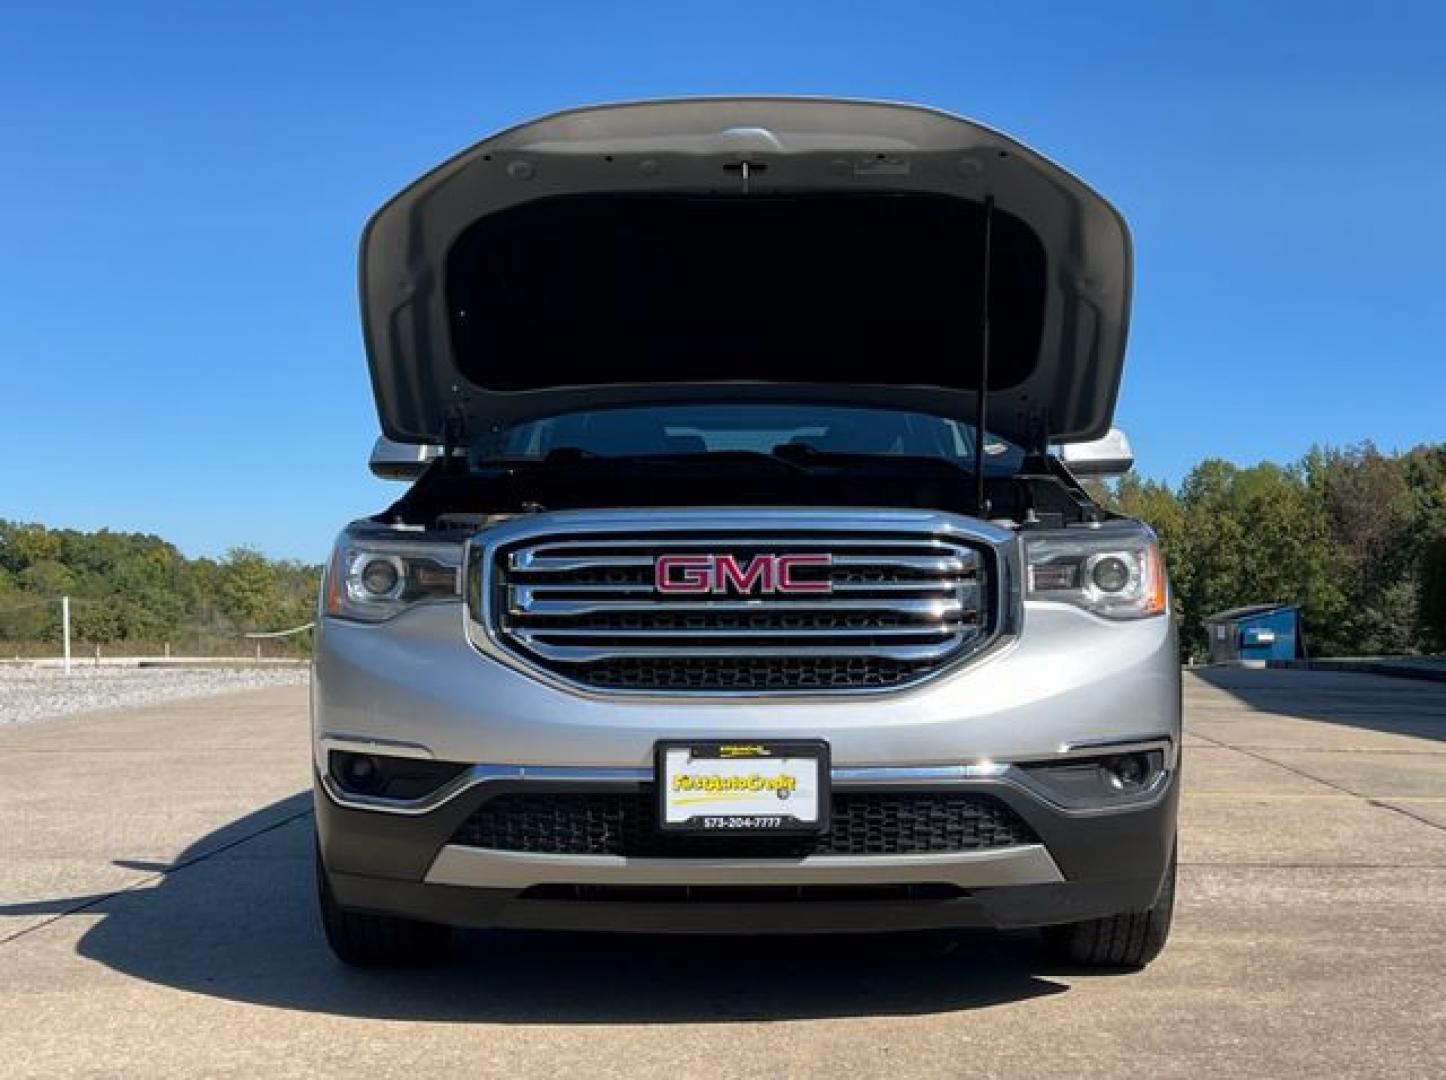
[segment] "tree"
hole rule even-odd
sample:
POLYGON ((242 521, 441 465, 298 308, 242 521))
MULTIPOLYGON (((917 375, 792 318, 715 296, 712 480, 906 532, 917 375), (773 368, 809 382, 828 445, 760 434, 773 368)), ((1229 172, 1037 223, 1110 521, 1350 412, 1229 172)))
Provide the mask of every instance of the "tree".
POLYGON ((1417 615, 1421 630, 1422 646, 1428 651, 1441 653, 1446 652, 1446 532, 1434 538, 1425 548, 1421 567, 1417 615))
POLYGON ((1204 651, 1203 619, 1212 612, 1258 602, 1298 602, 1303 606, 1308 638, 1318 632, 1329 635, 1345 603, 1338 582, 1339 563, 1319 501, 1306 485, 1300 471, 1267 463, 1244 469, 1219 460, 1202 462, 1185 478, 1181 491, 1191 562, 1184 602, 1189 618, 1182 630, 1191 647, 1204 651))
POLYGON ((46 558, 30 563, 16 575, 21 590, 29 594, 49 598, 56 598, 75 591, 75 577, 68 567, 54 559, 46 558))
POLYGON ((40 525, 0 522, 0 567, 14 573, 18 573, 34 562, 60 559, 62 545, 58 534, 40 525))
POLYGON ((1341 560, 1346 598, 1337 637, 1353 651, 1371 655, 1407 652, 1415 639, 1415 568, 1421 554, 1414 502, 1400 459, 1384 456, 1370 442, 1342 450, 1313 450, 1304 462, 1311 487, 1321 500, 1341 560))
MULTIPOLYGON (((0 642, 15 643, 55 642, 59 635, 59 598, 72 596, 72 627, 77 640, 102 644, 131 643, 151 646, 187 642, 194 648, 235 647, 239 629, 271 629, 306 622, 315 599, 320 568, 297 563, 272 561, 251 550, 237 549, 221 563, 206 559, 187 560, 174 546, 155 536, 100 531, 52 530, 39 525, 0 521, 0 642)), ((305 647, 305 641, 288 642, 287 647, 305 647)))
POLYGON ((257 551, 239 546, 230 550, 222 564, 219 585, 219 597, 222 609, 233 622, 245 631, 276 629, 268 624, 279 603, 279 585, 276 567, 257 551))

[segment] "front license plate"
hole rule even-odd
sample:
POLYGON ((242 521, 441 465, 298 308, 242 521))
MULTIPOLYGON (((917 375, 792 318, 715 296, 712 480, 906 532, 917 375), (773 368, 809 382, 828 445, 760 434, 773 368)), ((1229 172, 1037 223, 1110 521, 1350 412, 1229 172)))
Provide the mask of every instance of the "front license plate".
POLYGON ((792 741, 748 742, 663 742, 657 746, 657 772, 660 803, 659 820, 662 830, 707 833, 820 833, 828 828, 829 753, 824 741, 792 741))

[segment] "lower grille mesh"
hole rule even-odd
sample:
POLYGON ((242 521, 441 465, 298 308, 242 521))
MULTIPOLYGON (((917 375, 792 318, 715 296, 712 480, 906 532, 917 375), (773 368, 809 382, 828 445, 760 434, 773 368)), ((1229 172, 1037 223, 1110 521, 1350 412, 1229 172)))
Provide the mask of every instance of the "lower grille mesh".
POLYGON ((604 688, 632 689, 640 686, 660 690, 764 691, 851 688, 882 688, 906 684, 928 673, 934 665, 926 662, 910 662, 871 657, 851 658, 806 657, 802 658, 731 657, 707 658, 614 659, 593 664, 582 676, 592 685, 604 688))
POLYGON ((541 854, 646 857, 796 858, 811 855, 884 855, 958 852, 1007 847, 1038 842, 1030 827, 1004 803, 989 795, 942 792, 881 793, 836 791, 832 799, 830 831, 816 836, 697 836, 659 833, 655 792, 646 787, 640 791, 613 793, 502 794, 485 803, 460 826, 450 842, 464 846, 541 854))

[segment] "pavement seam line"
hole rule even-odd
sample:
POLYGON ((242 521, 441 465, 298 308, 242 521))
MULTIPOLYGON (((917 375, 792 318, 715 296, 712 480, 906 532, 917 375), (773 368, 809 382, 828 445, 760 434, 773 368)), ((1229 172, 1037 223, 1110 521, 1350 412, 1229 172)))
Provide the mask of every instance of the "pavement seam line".
POLYGON ((1427 826, 1435 830, 1446 832, 1446 827, 1410 811, 1381 801, 1382 797, 1374 797, 1361 795, 1341 785, 1306 772, 1287 763, 1273 759, 1260 752, 1219 742, 1206 736, 1194 735, 1219 747, 1233 750, 1260 761, 1277 766, 1300 777, 1323 785, 1343 794, 1362 801, 1370 806, 1396 813, 1410 820, 1427 826))
MULTIPOLYGON (((1424 750, 1383 749, 1356 747, 1335 747, 1331 748, 1296 745, 1285 746, 1217 743, 1218 748, 1238 750, 1242 752, 1255 751, 1332 754, 1356 754, 1390 756, 1429 757, 1446 757, 1446 751, 1424 750)), ((1207 739, 1210 737, 1196 734, 1194 738, 1207 739)), ((1203 749, 1211 749, 1216 747, 1206 747, 1203 749)))
POLYGON ((310 815, 313 811, 308 807, 212 850, 204 852, 137 880, 123 887, 91 898, 73 907, 57 913, 37 923, 0 938, 0 945, 6 945, 32 933, 46 928, 67 917, 79 913, 163 879, 179 871, 208 860, 310 815))
POLYGON ((1369 801, 1366 797, 1333 782, 1307 773, 1300 769, 1269 757, 1259 751, 1249 748, 1223 743, 1197 733, 1196 738, 1202 738, 1218 747, 1228 749, 1261 762, 1278 767, 1299 777, 1316 783, 1352 798, 1369 801))
POLYGON ((1182 868, 1198 869, 1203 868, 1218 869, 1285 870, 1387 870, 1396 871, 1408 869, 1446 870, 1446 866, 1438 863, 1400 863, 1394 864, 1366 863, 1295 862, 1223 861, 1179 861, 1178 866, 1182 868))
MULTIPOLYGON (((1374 806, 1400 814, 1408 818, 1437 830, 1446 832, 1446 826, 1431 820, 1407 809, 1384 802, 1379 798, 1369 798, 1367 801, 1374 806)), ((1399 798, 1410 798, 1408 795, 1399 798)))
MULTIPOLYGON (((1446 750, 1385 749, 1350 747, 1346 748, 1334 747, 1329 748, 1305 746, 1258 746, 1247 744, 1232 745, 1218 742, 1211 746, 1193 748, 1206 750, 1213 749, 1250 749, 1281 752, 1298 752, 1328 754, 1365 754, 1387 756, 1437 757, 1446 757, 1446 750)), ((1192 733, 1192 737, 1207 740, 1211 737, 1192 733)))

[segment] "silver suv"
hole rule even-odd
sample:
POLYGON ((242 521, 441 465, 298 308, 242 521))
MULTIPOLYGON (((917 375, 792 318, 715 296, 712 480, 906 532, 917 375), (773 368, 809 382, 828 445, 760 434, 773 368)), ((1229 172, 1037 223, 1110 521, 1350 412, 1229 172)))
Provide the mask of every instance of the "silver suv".
POLYGON ((1002 134, 933 109, 849 101, 738 99, 629 104, 569 111, 502 132, 441 165, 384 205, 365 228, 360 262, 364 334, 382 431, 374 469, 413 481, 397 503, 341 532, 325 578, 312 686, 318 886, 327 938, 342 960, 365 965, 436 958, 454 926, 677 932, 786 932, 1033 926, 1071 963, 1140 967, 1163 947, 1172 912, 1180 734, 1180 677, 1166 574, 1150 529, 1098 506, 1081 479, 1129 467, 1127 444, 1109 428, 1125 350, 1131 278, 1130 236, 1118 212, 1077 178, 1002 134))

